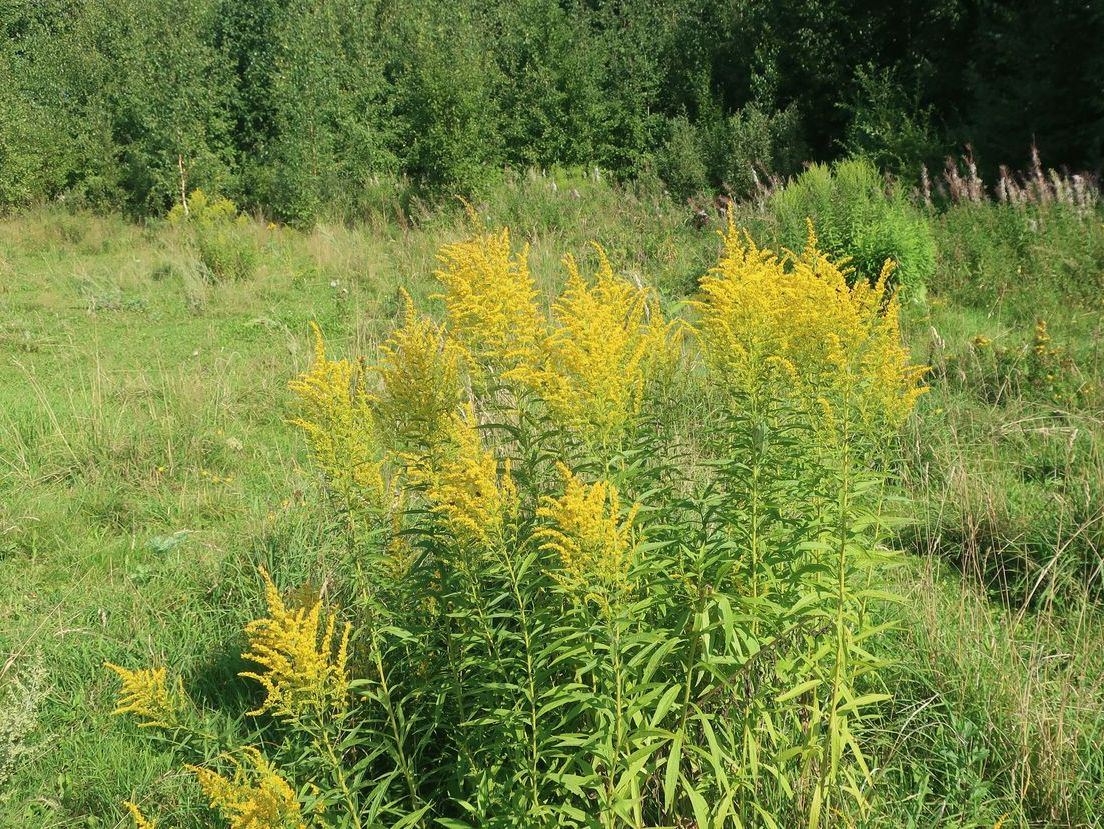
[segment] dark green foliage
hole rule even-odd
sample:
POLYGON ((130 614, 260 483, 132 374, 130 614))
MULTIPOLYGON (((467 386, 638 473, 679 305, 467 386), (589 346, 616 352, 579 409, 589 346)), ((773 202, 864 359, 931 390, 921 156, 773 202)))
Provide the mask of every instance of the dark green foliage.
POLYGON ((254 177, 253 200, 270 208, 277 216, 299 224, 309 224, 335 201, 355 210, 375 177, 395 170, 393 123, 389 116, 381 52, 374 36, 377 3, 372 0, 300 0, 288 4, 272 40, 269 95, 271 124, 257 164, 243 161, 254 177))
POLYGON ((403 139, 406 168, 429 186, 444 191, 472 195, 498 175, 504 158, 497 103, 494 93, 496 69, 489 55, 490 43, 471 14, 444 20, 405 20, 400 22, 396 68, 398 75, 397 93, 405 122, 403 139))
POLYGON ((693 124, 684 114, 671 119, 667 139, 659 154, 659 172, 674 195, 685 197, 704 193, 715 187, 736 198, 745 199, 757 196, 770 186, 773 175, 794 173, 799 166, 801 141, 796 110, 792 106, 780 112, 769 112, 750 104, 725 117, 717 105, 710 108, 709 115, 693 124))
POLYGON ((622 178, 658 169, 679 196, 720 190, 740 199, 757 193, 759 176, 792 174, 807 160, 830 162, 844 151, 859 153, 912 182, 920 161, 935 161, 956 143, 972 141, 982 174, 992 180, 997 163, 1015 163, 1035 140, 1048 164, 1092 168, 1104 161, 1104 95, 1100 89, 1104 12, 1094 4, 1055 0, 1036 7, 982 7, 960 0, 874 4, 850 0, 792 0, 767 4, 735 0, 631 0, 615 3, 574 0, 457 0, 443 4, 357 0, 166 0, 82 0, 73 3, 6 0, 0 9, 0 207, 56 198, 150 214, 163 213, 183 185, 227 193, 240 203, 303 225, 323 216, 360 217, 394 198, 395 188, 380 182, 412 179, 415 188, 435 197, 483 192, 505 167, 595 166, 622 178))
POLYGON ((702 142, 698 131, 690 120, 684 116, 679 116, 671 120, 669 127, 669 134, 660 154, 658 171, 673 195, 687 197, 702 193, 708 188, 709 177, 702 142))
POLYGON ((902 177, 907 181, 915 181, 922 164, 936 166, 945 154, 945 148, 932 123, 932 106, 924 107, 899 84, 889 69, 870 66, 856 68, 856 88, 853 99, 841 105, 851 114, 843 145, 850 153, 867 157, 880 168, 902 177))

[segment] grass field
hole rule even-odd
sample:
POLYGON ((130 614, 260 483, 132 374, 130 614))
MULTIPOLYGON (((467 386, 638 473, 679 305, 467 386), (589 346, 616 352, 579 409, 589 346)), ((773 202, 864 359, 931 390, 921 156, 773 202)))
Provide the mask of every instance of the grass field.
MULTIPOLYGON (((140 227, 117 218, 43 211, 0 222, 0 777, 0 827, 110 827, 128 825, 124 799, 166 816, 162 826, 210 826, 200 793, 173 750, 112 713, 118 683, 102 664, 169 664, 184 677, 190 694, 222 717, 227 731, 248 736, 254 690, 240 677, 241 626, 264 611, 260 564, 288 583, 329 577, 341 543, 317 508, 317 484, 302 438, 286 423, 293 410, 287 383, 311 362, 310 321, 318 321, 336 354, 371 354, 403 313, 400 285, 431 309, 436 250, 466 232, 459 207, 388 214, 355 229, 323 225, 308 234, 253 221, 234 231, 251 254, 248 279, 209 280, 186 233, 162 222, 140 227)), ((1099 215, 1003 215, 1012 207, 962 206, 929 218, 937 244, 937 266, 924 294, 905 295, 905 335, 916 359, 931 365, 930 388, 905 432, 898 482, 910 523, 895 541, 908 554, 883 578, 905 601, 878 611, 901 620, 876 641, 891 662, 878 681, 893 692, 867 738, 874 782, 869 827, 1090 827, 1104 820, 1104 630, 1099 608, 1104 520, 1104 232, 1099 215)), ((530 265, 546 298, 559 289, 558 259, 567 251, 585 259, 590 238, 604 243, 616 269, 658 286, 669 313, 676 313, 717 254, 718 239, 665 200, 588 181, 555 189, 538 177, 506 186, 485 213, 488 226, 507 225, 531 246, 530 265)), ((771 240, 770 212, 748 207, 745 223, 771 240)))

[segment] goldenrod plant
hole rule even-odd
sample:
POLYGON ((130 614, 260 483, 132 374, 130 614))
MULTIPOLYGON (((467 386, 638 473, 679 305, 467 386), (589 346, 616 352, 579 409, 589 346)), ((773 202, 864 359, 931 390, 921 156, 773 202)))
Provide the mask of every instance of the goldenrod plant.
POLYGON ((225 758, 233 768, 232 776, 226 777, 206 768, 189 766, 212 808, 219 811, 231 829, 307 829, 297 793, 259 750, 248 748, 240 752, 241 759, 233 755, 225 758))
POLYGON ((551 329, 539 353, 540 364, 521 365, 510 374, 530 386, 545 402, 555 419, 578 433, 590 446, 616 444, 633 419, 639 415, 647 382, 656 375, 662 375, 677 358, 679 328, 672 322, 665 322, 661 308, 652 293, 615 274, 603 249, 595 244, 599 267, 592 286, 584 279, 574 258, 566 257, 563 263, 568 273, 567 285, 552 307, 551 329))
MULTIPOLYGON (((246 625, 242 655, 265 696, 250 713, 261 739, 255 747, 219 747, 191 766, 208 800, 233 829, 279 826, 575 826, 822 827, 857 823, 866 812, 873 776, 863 744, 870 708, 881 701, 868 604, 887 597, 870 589, 870 576, 885 559, 887 447, 915 404, 922 374, 900 343, 890 263, 875 282, 849 281, 847 267, 820 252, 813 231, 803 252, 775 255, 741 234, 730 217, 718 265, 704 276, 689 321, 666 315, 656 295, 620 274, 600 247, 593 280, 569 256, 565 289, 542 311, 523 251, 513 252, 508 231, 476 233, 442 252, 446 323, 423 317, 407 295, 401 324, 370 359, 332 359, 316 325, 314 363, 290 384, 327 504, 350 555, 331 572, 344 606, 326 602, 317 590, 293 600, 261 569, 267 613, 246 625), (692 446, 687 431, 656 416, 674 389, 690 389, 709 436, 692 446)), ((162 672, 115 669, 125 681, 121 709, 164 729, 199 715, 162 672)))
POLYGON ((181 725, 183 711, 189 703, 179 677, 169 682, 166 667, 155 668, 129 669, 107 662, 104 666, 111 670, 123 681, 118 697, 118 703, 113 713, 133 715, 138 721, 139 727, 157 727, 171 729, 181 725))
POLYGON ((265 689, 266 697, 261 706, 248 714, 255 716, 265 713, 294 720, 306 716, 320 717, 335 710, 344 710, 349 692, 347 666, 350 627, 347 623, 338 635, 335 616, 331 614, 323 621, 322 601, 315 596, 309 606, 290 607, 284 602, 267 572, 261 569, 269 616, 251 621, 245 628, 249 649, 241 655, 244 659, 259 666, 258 671, 243 672, 241 676, 256 680, 265 689))

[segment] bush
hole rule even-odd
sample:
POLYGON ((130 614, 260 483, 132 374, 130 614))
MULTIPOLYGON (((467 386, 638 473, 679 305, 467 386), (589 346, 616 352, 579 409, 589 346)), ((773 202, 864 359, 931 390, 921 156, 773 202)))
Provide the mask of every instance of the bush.
POLYGON ((182 226, 186 229, 190 243, 194 248, 207 280, 211 282, 236 281, 252 278, 257 268, 258 256, 255 241, 251 236, 247 218, 239 214, 235 203, 223 197, 209 197, 199 188, 189 194, 186 205, 182 202, 175 205, 167 216, 168 223, 182 226))
POLYGON ((887 259, 894 260, 896 278, 910 290, 921 291, 934 274, 936 252, 933 234, 927 218, 898 195, 887 193, 884 179, 871 163, 862 159, 852 159, 833 166, 813 165, 772 197, 769 208, 777 224, 781 243, 792 249, 800 248, 807 233, 807 219, 813 220, 819 241, 833 256, 850 258, 857 276, 870 280, 876 279, 887 259))
POLYGON ((657 171, 672 195, 678 198, 688 198, 705 193, 709 187, 710 179, 703 142, 696 127, 683 115, 670 120, 668 136, 658 156, 657 171))
POLYGON ((861 814, 871 777, 861 748, 866 710, 879 700, 869 646, 870 573, 884 562, 881 486, 890 459, 883 447, 914 406, 918 373, 897 337, 897 302, 878 285, 847 286, 841 269, 812 247, 791 262, 754 247, 730 223, 718 265, 701 281, 699 337, 688 344, 682 322, 666 319, 652 291, 616 274, 600 247, 593 276, 566 257, 567 283, 548 313, 539 308, 525 250, 512 247, 508 232, 479 232, 439 254, 446 322, 425 318, 408 298, 404 320, 381 347, 375 363, 330 357, 317 326, 313 365, 291 383, 321 486, 319 506, 341 538, 345 558, 326 574, 333 594, 305 585, 284 593, 261 571, 267 609, 245 627, 244 673, 264 694, 252 712, 260 742, 218 753, 220 713, 202 710, 168 669, 107 666, 123 680, 118 710, 179 737, 199 765, 188 766, 211 803, 232 824, 251 810, 302 827, 317 816, 353 826, 719 825, 759 821, 816 827, 861 814))
POLYGON ((713 177, 724 191, 736 198, 743 199, 758 196, 763 189, 769 188, 772 178, 787 175, 797 170, 802 154, 802 147, 797 110, 792 106, 776 112, 768 112, 755 105, 749 105, 728 116, 710 136, 709 149, 713 177))
POLYGON ((801 150, 796 109, 790 108, 771 114, 751 104, 724 118, 715 110, 693 123, 684 115, 669 120, 667 139, 658 154, 657 171, 674 196, 684 198, 702 194, 711 189, 722 191, 738 199, 752 198, 769 188, 774 177, 787 174, 796 169, 801 150))
POLYGON ((258 256, 255 243, 247 231, 236 225, 221 225, 197 229, 194 240, 199 259, 209 280, 215 282, 247 280, 255 275, 258 263, 258 256))

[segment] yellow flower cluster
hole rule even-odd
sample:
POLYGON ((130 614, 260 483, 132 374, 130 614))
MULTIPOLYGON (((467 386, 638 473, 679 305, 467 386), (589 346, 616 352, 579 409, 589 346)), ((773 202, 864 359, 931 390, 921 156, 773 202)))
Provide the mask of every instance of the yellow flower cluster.
POLYGON ((573 592, 615 591, 627 588, 633 550, 632 527, 639 505, 634 505, 623 519, 618 491, 614 485, 604 480, 587 486, 561 463, 560 470, 565 480, 565 493, 559 498, 545 497, 536 514, 549 520, 550 525, 537 531, 537 535, 548 539, 540 549, 554 550, 560 557, 562 572, 550 574, 565 588, 573 592))
POLYGON ((188 699, 179 678, 173 683, 168 682, 166 668, 150 668, 131 670, 106 661, 103 665, 118 675, 123 683, 117 697, 117 703, 113 715, 131 714, 139 720, 138 727, 151 727, 174 728, 182 722, 181 718, 188 704, 188 699))
POLYGON ((535 287, 528 268, 528 248, 524 247, 516 256, 512 253, 509 231, 504 229, 499 233, 481 233, 466 241, 443 247, 438 257, 444 266, 435 273, 443 286, 450 330, 480 361, 505 370, 519 366, 536 364, 540 346, 546 324, 537 306, 535 287))
POLYGON ((459 409, 464 393, 463 373, 470 359, 464 348, 447 335, 443 327, 416 313, 410 296, 404 292, 406 307, 404 326, 394 331, 380 349, 380 360, 375 372, 379 375, 381 388, 377 405, 377 421, 397 444, 417 449, 425 449, 435 441, 451 416, 459 409))
POLYGON ((1052 338, 1049 333, 1047 322, 1043 319, 1038 319, 1035 324, 1035 328, 1033 348, 1037 354, 1047 354, 1049 347, 1052 338))
POLYGON ((229 823, 230 829, 306 829, 307 824, 303 817, 300 804, 293 789, 264 756, 257 749, 247 748, 242 751, 245 763, 232 756, 227 757, 235 767, 233 778, 227 778, 207 769, 194 766, 186 767, 195 774, 199 784, 212 807, 220 811, 229 823))
POLYGON ((124 801, 123 804, 127 809, 131 815, 133 820, 135 829, 157 829, 156 821, 146 818, 142 813, 137 805, 130 801, 124 801))
POLYGON ((239 216, 237 207, 233 201, 219 196, 208 196, 201 188, 196 188, 187 195, 187 207, 179 203, 170 210, 166 217, 170 224, 182 224, 188 222, 205 226, 231 222, 236 219, 243 223, 248 220, 243 216, 239 216))
POLYGON ((561 422, 578 431, 589 443, 610 443, 617 438, 631 418, 638 414, 646 381, 662 364, 673 362, 678 344, 672 324, 665 322, 658 306, 645 290, 615 276, 603 249, 595 244, 600 262, 593 287, 582 278, 575 260, 569 256, 563 260, 569 274, 565 290, 553 306, 553 330, 543 343, 543 366, 518 368, 511 374, 534 388, 561 422))
POLYGON ((346 668, 350 627, 346 623, 335 651, 335 617, 328 613, 324 631, 322 627, 322 600, 315 595, 313 604, 292 608, 285 604, 267 572, 262 568, 268 612, 267 617, 251 621, 245 627, 250 649, 241 656, 265 669, 263 673, 245 672, 239 675, 259 681, 268 694, 260 708, 248 713, 255 716, 270 711, 276 716, 295 719, 306 713, 318 714, 343 709, 348 697, 349 683, 346 668))
POLYGON ((349 504, 359 503, 378 508, 386 505, 387 487, 383 477, 371 401, 364 383, 364 372, 360 365, 347 360, 331 360, 327 358, 323 338, 318 326, 312 323, 315 339, 314 359, 310 370, 288 384, 299 398, 303 416, 290 421, 305 432, 316 464, 326 477, 328 485, 349 504))
POLYGON ((426 456, 410 459, 409 476, 414 485, 421 488, 430 504, 456 539, 462 543, 474 542, 486 545, 492 544, 500 538, 505 513, 516 502, 516 493, 508 463, 503 474, 499 477, 495 455, 483 448, 475 422, 475 417, 470 406, 463 416, 454 414, 449 420, 442 439, 426 456))
POLYGON ((808 243, 802 253, 781 258, 739 234, 730 215, 720 261, 701 282, 699 335, 706 357, 727 386, 753 396, 775 397, 787 389, 801 402, 830 414, 838 405, 859 412, 866 421, 898 425, 909 415, 922 391, 917 382, 927 369, 912 365, 900 339, 897 296, 885 287, 894 267, 888 261, 876 283, 860 280, 849 286, 849 270, 830 260, 818 248, 811 224, 808 243))

